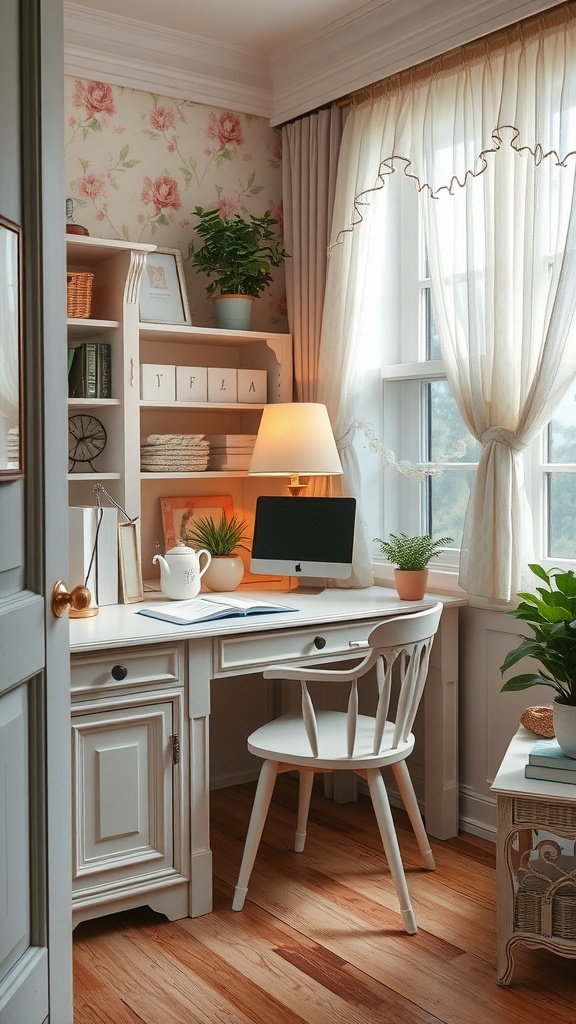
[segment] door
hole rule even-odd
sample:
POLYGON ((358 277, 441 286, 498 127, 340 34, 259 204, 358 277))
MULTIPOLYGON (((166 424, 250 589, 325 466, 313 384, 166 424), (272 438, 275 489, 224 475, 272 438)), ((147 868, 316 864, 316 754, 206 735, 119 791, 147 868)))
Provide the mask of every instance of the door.
MULTIPOLYGON (((68 622, 52 617, 49 598, 54 582, 67 573, 67 544, 61 528, 67 509, 65 287, 62 73, 62 0, 2 0, 0 51, 0 216, 20 228, 20 316, 23 358, 16 360, 16 414, 23 451, 12 480, 4 458, 0 480, 0 1024, 71 1024, 70 791, 68 622)), ((6 314, 9 291, 7 274, 0 282, 0 383, 6 383, 6 330, 1 321, 6 314)))

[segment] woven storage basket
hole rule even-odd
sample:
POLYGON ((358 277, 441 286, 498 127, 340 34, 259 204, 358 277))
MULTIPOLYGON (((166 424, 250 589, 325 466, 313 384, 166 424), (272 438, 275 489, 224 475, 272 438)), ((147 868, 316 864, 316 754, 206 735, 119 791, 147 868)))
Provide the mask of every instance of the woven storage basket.
POLYGON ((87 272, 69 272, 67 275, 67 316, 70 318, 86 318, 90 316, 91 308, 92 284, 94 274, 87 272))
MULTIPOLYGON (((515 930, 535 934, 542 934, 542 908, 548 888, 546 883, 538 879, 530 879, 520 886, 516 895, 515 904, 515 930)), ((552 933, 554 937, 573 940, 576 936, 576 889, 571 883, 559 889, 552 898, 552 933)))

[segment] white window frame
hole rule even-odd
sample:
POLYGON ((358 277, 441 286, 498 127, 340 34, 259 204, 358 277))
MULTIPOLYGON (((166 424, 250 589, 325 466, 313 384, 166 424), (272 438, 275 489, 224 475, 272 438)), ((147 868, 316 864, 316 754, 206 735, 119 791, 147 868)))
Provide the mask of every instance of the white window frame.
MULTIPOLYGON (((395 232, 398 273, 398 308, 389 310, 393 326, 382 345, 382 364, 379 371, 381 384, 381 406, 373 418, 381 427, 380 436, 386 449, 392 450, 397 457, 416 463, 425 459, 422 449, 421 421, 423 410, 421 384, 436 380, 447 380, 442 360, 426 360, 421 347, 424 337, 422 292, 430 283, 421 272, 421 246, 418 205, 415 197, 397 183, 399 172, 386 183, 396 193, 392 201, 396 216, 388 218, 391 230, 395 232), (401 389, 386 387, 393 382, 405 384, 401 389), (406 444, 406 436, 414 439, 412 446, 406 444)), ((547 549, 546 474, 557 472, 576 473, 576 464, 548 464, 545 460, 546 427, 524 453, 526 489, 532 512, 535 560, 546 567, 575 568, 576 559, 550 559, 544 553, 547 549)), ((425 531, 425 486, 382 468, 382 521, 377 536, 387 537, 390 532, 420 533, 425 531)), ((430 563, 432 586, 450 590, 457 589, 459 550, 451 549, 430 563)), ((392 579, 392 568, 381 555, 374 558, 375 577, 387 581, 392 579)), ((453 463, 454 471, 474 469, 476 463, 453 463)))

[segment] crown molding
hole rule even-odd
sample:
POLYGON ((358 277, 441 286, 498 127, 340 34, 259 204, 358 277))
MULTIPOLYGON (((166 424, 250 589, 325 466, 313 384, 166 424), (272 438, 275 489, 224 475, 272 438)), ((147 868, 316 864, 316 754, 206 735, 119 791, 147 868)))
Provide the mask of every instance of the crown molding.
POLYGON ((559 0, 466 0, 411 0, 410 5, 403 0, 387 0, 366 5, 310 38, 300 47, 272 55, 273 124, 279 124, 411 66, 556 5, 559 0))
POLYGON ((113 15, 64 2, 65 75, 94 78, 140 90, 149 91, 265 117, 275 126, 399 71, 557 4, 556 0, 452 0, 372 0, 289 50, 279 50, 269 58, 253 51, 113 15))
POLYGON ((272 91, 269 59, 251 51, 114 15, 106 15, 94 10, 64 2, 64 73, 74 77, 98 79, 130 88, 155 92, 209 105, 224 107, 270 119, 272 111, 272 91))

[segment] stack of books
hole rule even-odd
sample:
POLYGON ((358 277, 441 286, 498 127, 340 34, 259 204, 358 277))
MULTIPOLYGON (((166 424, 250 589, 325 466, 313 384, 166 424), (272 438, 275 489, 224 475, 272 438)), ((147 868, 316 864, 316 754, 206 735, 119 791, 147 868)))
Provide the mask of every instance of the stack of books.
POLYGON ((530 754, 524 773, 526 778, 549 781, 576 784, 576 759, 564 754, 556 739, 543 739, 536 742, 530 754))
POLYGON ((111 363, 111 347, 109 343, 88 342, 79 345, 69 352, 69 361, 68 384, 70 398, 112 398, 111 363))
POLYGON ((244 471, 248 469, 257 435, 245 434, 222 434, 207 436, 210 446, 210 469, 224 471, 244 471))

